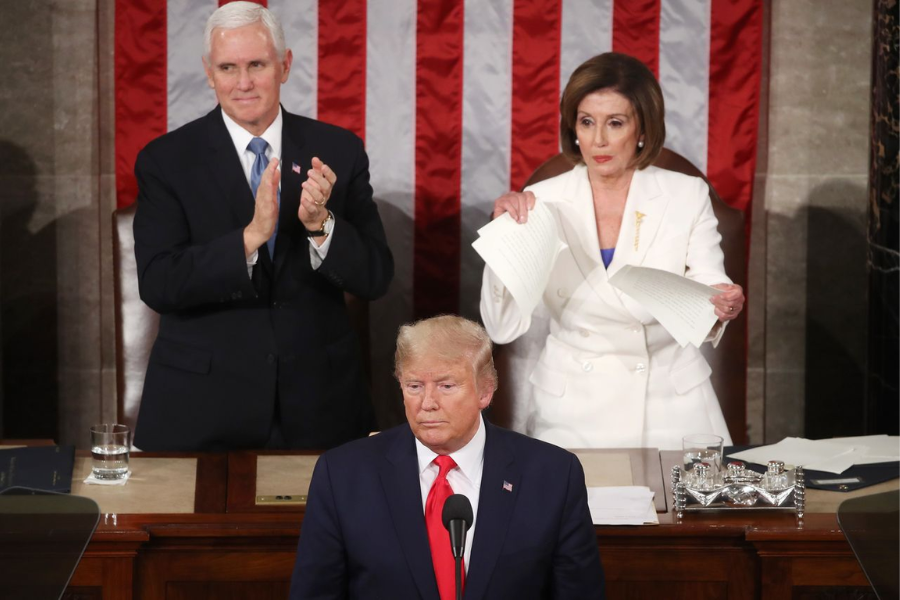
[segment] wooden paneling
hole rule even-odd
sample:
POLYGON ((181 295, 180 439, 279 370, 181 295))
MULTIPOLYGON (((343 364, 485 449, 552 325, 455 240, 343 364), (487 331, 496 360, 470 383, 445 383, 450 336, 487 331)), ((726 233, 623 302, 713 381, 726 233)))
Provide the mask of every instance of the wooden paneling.
MULTIPOLYGON (((254 599, 255 595, 241 595, 240 590, 254 592, 254 584, 262 582, 263 588, 271 587, 272 582, 287 585, 290 581, 295 555, 293 550, 271 548, 258 550, 222 551, 199 547, 189 550, 156 550, 148 551, 138 565, 136 583, 140 592, 138 596, 141 600, 163 600, 186 597, 181 594, 191 590, 203 590, 204 594, 220 590, 230 590, 227 597, 254 599)), ((201 594, 198 598, 208 597, 201 594)))
POLYGON ((182 582, 168 582, 165 596, 167 600, 282 600, 288 597, 290 583, 283 581, 238 582, 234 581, 218 582, 182 582))
MULTIPOLYGON (((199 455, 194 514, 122 514, 102 520, 72 581, 71 591, 89 595, 102 588, 102 600, 259 599, 287 597, 304 508, 295 506, 255 506, 256 452, 237 452, 226 455, 199 455)), ((675 599, 784 600, 824 598, 822 590, 864 591, 869 587, 832 513, 810 514, 800 522, 792 512, 745 511, 690 513, 679 519, 670 511, 659 513, 660 526, 630 527, 597 527, 597 536, 610 600, 656 598, 675 599)), ((660 457, 640 451, 631 456, 633 473, 661 473, 662 481, 646 482, 667 498, 670 493, 668 475, 671 460, 681 460, 677 453, 660 457)))
POLYGON ((680 582, 676 583, 646 582, 633 582, 629 583, 617 582, 608 582, 606 588, 608 600, 640 600, 655 599, 678 600, 730 600, 727 584, 720 582, 680 582))

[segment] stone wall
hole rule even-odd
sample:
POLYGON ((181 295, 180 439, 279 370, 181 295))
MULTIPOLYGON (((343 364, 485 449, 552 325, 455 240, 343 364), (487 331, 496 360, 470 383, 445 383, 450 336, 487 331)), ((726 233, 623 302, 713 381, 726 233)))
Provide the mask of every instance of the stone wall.
POLYGON ((768 3, 768 88, 761 151, 766 154, 758 172, 753 221, 751 302, 751 408, 758 424, 762 403, 764 435, 751 431, 753 441, 775 442, 787 436, 827 437, 833 435, 862 433, 866 335, 866 249, 865 240, 872 13, 871 3, 839 0, 796 0, 768 3))

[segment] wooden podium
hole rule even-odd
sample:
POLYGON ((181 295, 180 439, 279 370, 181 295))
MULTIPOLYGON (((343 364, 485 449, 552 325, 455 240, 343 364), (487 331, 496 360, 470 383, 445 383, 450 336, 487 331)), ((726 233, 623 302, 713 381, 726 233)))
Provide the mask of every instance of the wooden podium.
MULTIPOLYGON (((81 483, 90 467, 88 457, 77 459, 73 493, 93 497, 101 506, 101 521, 67 590, 67 598, 121 600, 286 599, 304 510, 302 500, 317 456, 308 453, 267 451, 218 454, 175 454, 141 453, 132 455, 132 479, 124 487, 86 486, 81 483)), ((655 491, 659 526, 599 526, 595 530, 606 577, 608 598, 657 598, 769 600, 824 597, 836 587, 871 589, 835 519, 836 506, 849 494, 808 490, 806 519, 799 523, 793 512, 761 511, 690 513, 679 520, 672 512, 668 472, 681 458, 679 451, 658 453, 650 449, 576 451, 586 466, 588 486, 609 481, 616 485, 646 485, 655 491)), ((863 495, 898 488, 896 480, 853 493, 863 495)))

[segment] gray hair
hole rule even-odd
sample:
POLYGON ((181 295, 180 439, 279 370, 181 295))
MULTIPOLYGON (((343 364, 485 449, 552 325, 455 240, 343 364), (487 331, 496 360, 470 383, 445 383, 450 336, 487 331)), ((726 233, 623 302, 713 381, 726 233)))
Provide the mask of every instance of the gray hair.
POLYGON ((285 53, 285 42, 283 29, 281 23, 271 11, 256 2, 236 1, 224 5, 215 10, 207 21, 204 32, 204 59, 208 60, 211 52, 212 34, 213 30, 219 28, 228 30, 235 29, 260 22, 265 26, 269 33, 278 57, 283 61, 285 53))
POLYGON ((470 361, 479 391, 485 391, 485 385, 491 392, 498 388, 498 377, 493 361, 491 340, 484 328, 477 323, 456 315, 442 315, 400 326, 395 355, 395 377, 399 380, 405 367, 414 360, 426 356, 449 362, 470 361))

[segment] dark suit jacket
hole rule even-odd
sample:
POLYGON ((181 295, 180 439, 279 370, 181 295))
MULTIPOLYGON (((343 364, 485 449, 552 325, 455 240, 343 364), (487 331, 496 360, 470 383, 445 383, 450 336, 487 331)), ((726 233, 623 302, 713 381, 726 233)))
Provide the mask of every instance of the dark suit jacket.
POLYGON ((263 446, 268 438, 277 399, 285 442, 292 447, 328 448, 366 434, 372 425, 372 410, 362 370, 359 342, 351 327, 343 296, 345 291, 368 300, 383 296, 393 275, 393 263, 369 182, 368 159, 361 140, 349 131, 283 111, 280 221, 273 261, 263 244, 251 281, 247 272, 242 233, 254 214, 254 199, 218 107, 209 114, 151 142, 139 154, 135 167, 139 190, 134 235, 141 299, 161 316, 159 334, 151 353, 134 443, 145 450, 208 450, 263 446), (317 271, 311 268, 307 234, 297 216, 301 187, 314 155, 319 157, 338 174, 328 205, 336 220, 334 234, 326 259, 317 271))
MULTIPOLYGON (((291 591, 291 600, 350 598, 439 600, 423 512, 414 437, 406 424, 367 439, 356 441, 323 454, 316 465, 302 526, 291 591)), ((548 598, 582 600, 603 598, 603 578, 595 531, 589 515, 583 470, 577 458, 565 450, 486 423, 486 438, 483 475, 465 591, 465 599, 526 599, 548 598), (505 481, 512 485, 512 492, 504 489, 505 481)))

